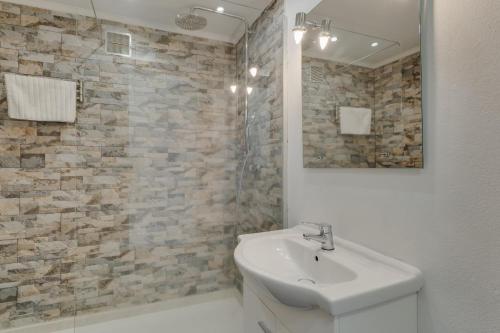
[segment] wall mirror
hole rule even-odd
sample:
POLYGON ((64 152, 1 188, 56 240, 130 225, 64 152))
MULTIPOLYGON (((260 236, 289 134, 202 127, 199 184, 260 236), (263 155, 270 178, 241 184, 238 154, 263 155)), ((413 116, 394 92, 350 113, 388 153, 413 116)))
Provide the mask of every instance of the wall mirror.
POLYGON ((310 13, 297 13, 294 32, 295 41, 302 44, 303 142, 304 168, 423 168, 421 85, 420 0, 323 0, 310 13))

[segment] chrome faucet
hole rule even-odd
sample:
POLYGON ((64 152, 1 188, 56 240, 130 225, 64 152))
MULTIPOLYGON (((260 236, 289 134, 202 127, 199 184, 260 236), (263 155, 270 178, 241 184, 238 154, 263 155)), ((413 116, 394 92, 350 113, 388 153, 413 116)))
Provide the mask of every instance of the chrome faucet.
POLYGON ((332 226, 327 224, 320 224, 314 223, 302 222, 301 224, 305 225, 314 226, 319 228, 319 234, 303 234, 303 238, 306 240, 312 240, 321 243, 321 249, 324 250, 331 251, 335 249, 334 243, 333 236, 332 226))

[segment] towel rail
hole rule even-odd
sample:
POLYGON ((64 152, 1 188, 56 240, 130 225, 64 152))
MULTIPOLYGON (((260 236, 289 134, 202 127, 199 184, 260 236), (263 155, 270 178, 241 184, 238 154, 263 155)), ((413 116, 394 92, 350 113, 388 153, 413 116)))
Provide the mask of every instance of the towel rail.
POLYGON ((337 123, 339 119, 339 115, 340 105, 338 104, 334 104, 334 106, 331 111, 331 120, 333 123, 337 123))
POLYGON ((83 104, 84 102, 84 81, 82 80, 73 80, 63 79, 55 77, 51 77, 42 75, 22 74, 17 73, 13 73, 13 74, 27 76, 32 77, 36 77, 52 79, 57 80, 75 82, 76 84, 76 99, 78 103, 83 104))
POLYGON ((84 102, 84 81, 82 80, 78 80, 77 83, 77 101, 81 104, 85 103, 84 102))

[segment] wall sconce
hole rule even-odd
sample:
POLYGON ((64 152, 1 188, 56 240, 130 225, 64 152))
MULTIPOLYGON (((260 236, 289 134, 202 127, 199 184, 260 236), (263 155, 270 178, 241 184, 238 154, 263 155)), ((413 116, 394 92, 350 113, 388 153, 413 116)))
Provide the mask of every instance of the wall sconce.
POLYGON ((296 14, 296 17, 295 26, 293 30, 294 37, 296 44, 300 44, 302 40, 304 35, 307 31, 306 13, 301 12, 296 14))
POLYGON ((292 29, 294 37, 296 44, 300 44, 305 34, 309 28, 314 29, 320 29, 319 38, 319 42, 321 50, 325 49, 330 41, 334 42, 337 40, 335 36, 335 41, 332 37, 332 21, 328 19, 324 19, 319 23, 307 21, 307 16, 305 12, 301 12, 296 14, 296 19, 294 28, 292 29))
POLYGON ((324 50, 328 44, 330 40, 331 34, 331 20, 325 19, 321 21, 321 31, 319 35, 319 41, 321 50, 324 50))

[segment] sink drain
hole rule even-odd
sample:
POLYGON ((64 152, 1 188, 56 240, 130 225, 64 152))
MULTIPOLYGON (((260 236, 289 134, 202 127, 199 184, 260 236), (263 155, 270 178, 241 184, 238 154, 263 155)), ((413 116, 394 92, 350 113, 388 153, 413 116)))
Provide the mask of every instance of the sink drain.
POLYGON ((299 278, 298 281, 299 282, 304 283, 315 284, 317 283, 313 280, 308 278, 299 278))

